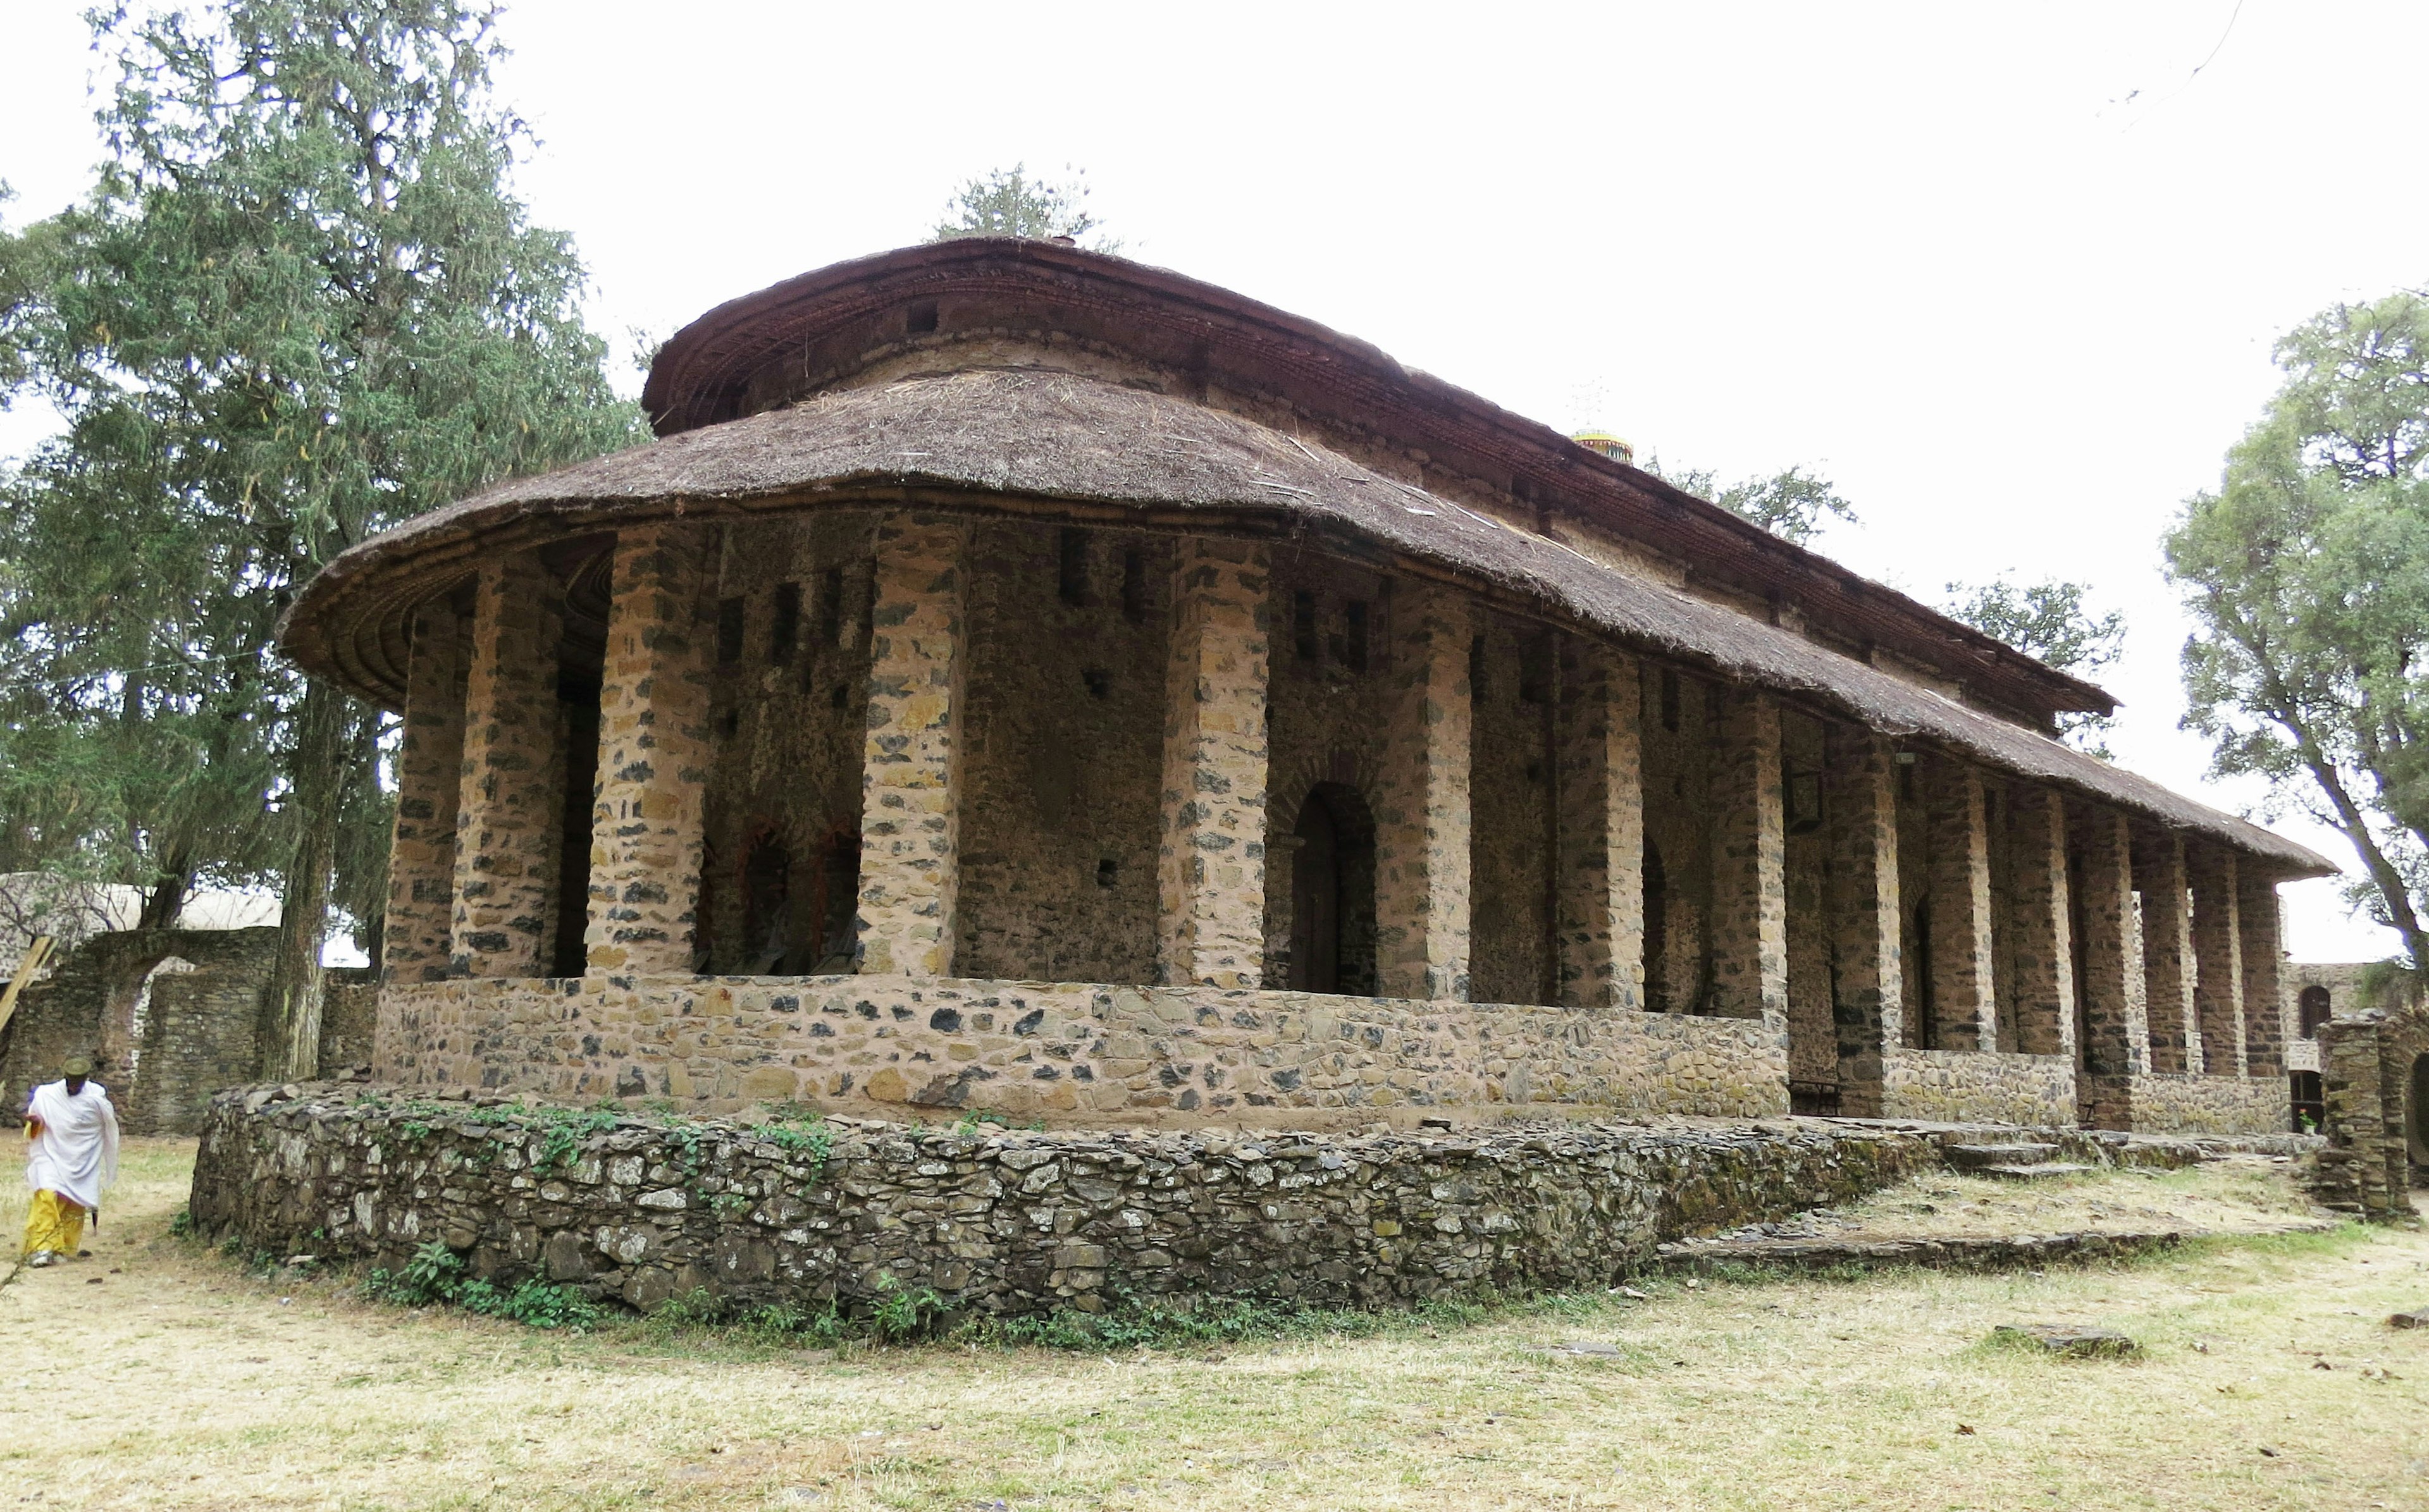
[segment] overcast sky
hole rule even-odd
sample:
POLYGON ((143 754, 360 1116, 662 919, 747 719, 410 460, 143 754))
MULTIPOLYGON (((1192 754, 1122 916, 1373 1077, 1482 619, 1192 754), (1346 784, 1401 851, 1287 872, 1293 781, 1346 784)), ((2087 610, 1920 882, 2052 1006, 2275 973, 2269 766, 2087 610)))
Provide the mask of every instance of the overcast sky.
MULTIPOLYGON (((570 231, 596 275, 595 323, 663 336, 716 303, 827 262, 922 238, 958 181, 998 166, 1084 170, 1092 206, 1127 252, 1323 321, 1518 411, 1562 426, 1606 425, 1666 460, 1739 476, 1803 463, 1827 473, 1863 516, 1819 543, 1848 565, 1934 601, 1949 579, 2072 577, 2130 619, 2129 655, 2102 679, 2125 703, 2113 748, 2123 763, 2236 812, 2258 812, 2258 788, 2206 782, 2204 744, 2178 729, 2183 616, 2160 572, 2156 538, 2273 388, 2272 339, 2314 310, 2429 280, 2429 212, 2404 167, 2421 128, 2404 59, 2429 56, 2429 7, 2260 0, 2079 5, 1149 6, 920 6, 520 0, 507 9, 502 90, 540 138, 518 182, 539 222, 570 231)), ((81 191, 96 152, 81 0, 9 0, 0 58, 0 176, 18 189, 12 223, 56 209, 81 191)), ((2297 959, 2349 961, 2391 953, 2393 936, 2349 918, 2329 881, 2287 890, 2297 959)), ((2289 814, 2276 826, 2350 864, 2338 838, 2289 814)), ((0 429, 0 450, 23 448, 31 420, 0 429)))

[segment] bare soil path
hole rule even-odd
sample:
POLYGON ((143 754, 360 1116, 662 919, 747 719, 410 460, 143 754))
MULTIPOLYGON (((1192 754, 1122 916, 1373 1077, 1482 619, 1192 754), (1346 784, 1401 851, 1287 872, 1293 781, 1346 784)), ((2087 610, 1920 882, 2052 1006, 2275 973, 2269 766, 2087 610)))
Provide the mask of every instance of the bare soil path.
MULTIPOLYGON (((824 1354, 626 1322, 578 1338, 356 1301, 351 1277, 279 1283, 170 1235, 191 1154, 183 1142, 134 1142, 91 1257, 0 1287, 0 1336, 13 1388, 0 1398, 0 1505, 174 1508, 2429 1508, 2429 1331, 2391 1332, 2387 1314, 2429 1305, 2429 1235, 2380 1229, 2194 1247, 2130 1265, 2008 1275, 1898 1273, 1848 1281, 1639 1282, 1646 1301, 1604 1294, 1512 1307, 1462 1327, 1410 1323, 1373 1336, 1096 1355, 928 1346, 824 1354), (2127 1362, 2048 1359, 1984 1342, 1999 1323, 2103 1323, 2137 1337, 2145 1353, 2127 1362), (1610 1354, 1556 1354, 1570 1339, 1610 1347, 1610 1354)), ((1936 1176, 1873 1199, 1857 1214, 1868 1233, 1924 1219, 1940 1231, 2043 1231, 2113 1214, 2121 1224, 2300 1212, 2284 1167, 2253 1161, 2164 1176, 2122 1172, 2026 1190, 1936 1176)), ((13 1251, 25 1196, 14 1141, 0 1160, 0 1218, 13 1251)))

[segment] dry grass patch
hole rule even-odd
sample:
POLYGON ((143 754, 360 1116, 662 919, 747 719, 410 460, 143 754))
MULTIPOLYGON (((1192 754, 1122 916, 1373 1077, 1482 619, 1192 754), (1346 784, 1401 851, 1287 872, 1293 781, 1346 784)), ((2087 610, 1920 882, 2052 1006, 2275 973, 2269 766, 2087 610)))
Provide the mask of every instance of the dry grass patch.
POLYGON ((2024 1181, 1938 1172, 1920 1176, 1825 1214, 1823 1232, 1853 1239, 1994 1237, 2022 1233, 2267 1230, 2297 1220, 2332 1216, 2316 1208, 2290 1179, 2291 1162, 2262 1156, 2238 1156, 2175 1171, 2113 1170, 2024 1181))
MULTIPOLYGON (((826 1355, 625 1323, 578 1338, 355 1301, 351 1279, 276 1285, 168 1235, 190 1146, 139 1141, 92 1259, 21 1277, 0 1293, 0 1340, 28 1386, 0 1399, 0 1469, 49 1505, 185 1508, 967 1508, 993 1504, 1060 1508, 2305 1508, 2429 1505, 2429 1335, 2387 1331, 2386 1313, 2429 1303, 2429 1241, 2417 1231, 2362 1231, 2200 1248, 2138 1265, 2014 1276, 1906 1273, 1848 1282, 1639 1283, 1651 1298, 1545 1299, 1457 1329, 1410 1323, 1375 1337, 1089 1355, 929 1346, 826 1355), (2056 1361, 1986 1344, 1991 1326, 2009 1322, 2105 1323, 2135 1335, 2147 1352, 2136 1362, 2056 1361), (1617 1345, 1612 1358, 1554 1356, 1567 1339, 1617 1345)), ((2122 1173, 2049 1191, 1992 1188, 1999 1198, 2129 1208, 2165 1193, 2291 1209, 2284 1167, 2158 1178, 2122 1173)), ((1995 1230, 2065 1226, 1986 1216, 1995 1230)))

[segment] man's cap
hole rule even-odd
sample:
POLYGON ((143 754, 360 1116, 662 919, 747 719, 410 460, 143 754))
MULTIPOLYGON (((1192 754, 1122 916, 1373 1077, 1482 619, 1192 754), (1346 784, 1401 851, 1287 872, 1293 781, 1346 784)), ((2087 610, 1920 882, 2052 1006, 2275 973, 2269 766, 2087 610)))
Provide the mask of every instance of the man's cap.
POLYGON ((68 1058, 61 1063, 60 1069, 63 1077, 89 1077, 92 1072, 92 1063, 87 1056, 75 1055, 68 1058))

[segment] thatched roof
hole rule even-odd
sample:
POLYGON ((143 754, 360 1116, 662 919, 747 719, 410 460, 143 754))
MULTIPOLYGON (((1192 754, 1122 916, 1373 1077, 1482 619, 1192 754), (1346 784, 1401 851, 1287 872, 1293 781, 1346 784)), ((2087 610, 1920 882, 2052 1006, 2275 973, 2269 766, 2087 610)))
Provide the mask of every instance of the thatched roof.
MULTIPOLYGON (((1989 703, 2042 720, 2066 711, 2113 712, 2115 701, 2104 689, 2053 668, 1925 605, 1668 484, 1317 322, 1165 269, 1045 241, 978 237, 896 250, 816 270, 718 306, 679 332, 655 357, 642 401, 661 436, 724 422, 846 385, 875 363, 907 355, 957 369, 956 344, 1000 336, 1050 344, 1074 355, 1105 351, 1157 375, 1163 391, 1239 410, 1259 418, 1283 412, 1293 435, 1334 436, 1351 455, 1391 454, 1390 475, 1473 499, 1477 488, 1526 513, 1643 542, 1709 583, 1760 601, 1782 600, 1844 644, 1866 644, 1942 669, 1989 703)), ((1557 292, 1545 303, 1548 319, 1563 314, 1557 292)))
POLYGON ((1018 513, 1302 539, 1473 584, 1501 600, 1724 678, 1766 686, 1818 711, 1929 744, 2235 846, 2286 875, 2321 875, 2336 869, 2308 849, 2010 722, 1913 685, 1776 626, 1597 564, 1567 548, 1368 469, 1323 445, 1178 398, 1066 372, 997 368, 821 393, 794 406, 678 433, 646 446, 504 486, 426 516, 344 554, 309 585, 285 626, 284 647, 304 667, 393 707, 402 699, 405 619, 413 604, 460 580, 482 556, 669 514, 707 519, 801 508, 857 507, 910 501, 941 509, 1018 513))

